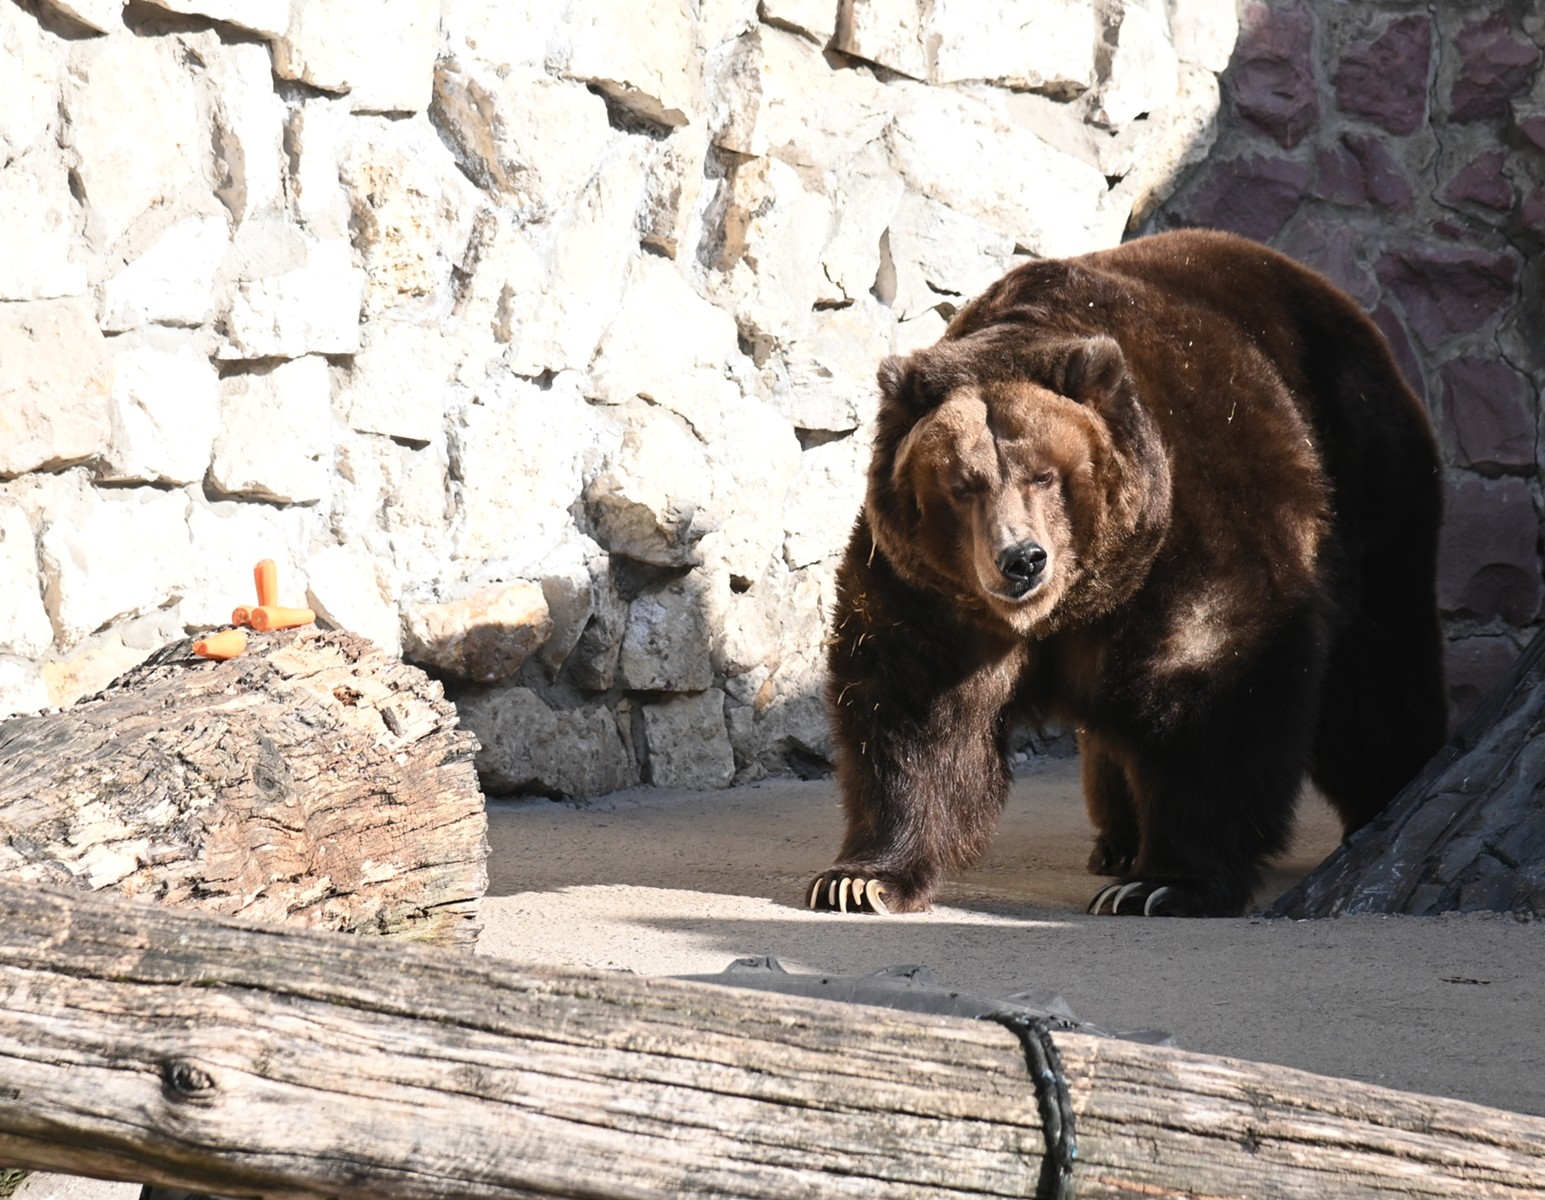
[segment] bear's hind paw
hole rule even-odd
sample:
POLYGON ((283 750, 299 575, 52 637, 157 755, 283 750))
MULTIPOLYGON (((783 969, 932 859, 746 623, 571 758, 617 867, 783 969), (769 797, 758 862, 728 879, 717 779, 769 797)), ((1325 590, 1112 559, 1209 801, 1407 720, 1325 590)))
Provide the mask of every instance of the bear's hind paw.
POLYGON ((1138 879, 1121 881, 1107 885, 1096 893, 1086 909, 1090 915, 1098 915, 1104 912, 1114 915, 1157 916, 1183 916, 1196 915, 1197 909, 1195 898, 1189 889, 1183 886, 1138 879))
POLYGON ((890 911, 883 898, 887 889, 879 879, 848 875, 838 871, 827 871, 814 880, 809 892, 807 904, 811 910, 866 911, 887 915, 890 911))

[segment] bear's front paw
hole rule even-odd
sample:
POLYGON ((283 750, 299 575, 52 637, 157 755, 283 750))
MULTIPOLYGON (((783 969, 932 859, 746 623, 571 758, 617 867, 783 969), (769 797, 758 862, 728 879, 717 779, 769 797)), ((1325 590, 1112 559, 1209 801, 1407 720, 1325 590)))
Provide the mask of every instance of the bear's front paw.
POLYGON ((893 910, 886 902, 887 883, 882 879, 850 869, 833 868, 821 874, 812 883, 807 894, 807 906, 813 910, 827 910, 869 912, 888 914, 893 910))
POLYGON ((1089 903, 1087 913, 1097 916, 1103 912, 1113 915, 1152 916, 1202 916, 1204 907, 1199 896, 1193 889, 1178 883, 1163 883, 1152 880, 1136 879, 1118 881, 1100 889, 1089 903))
POLYGON ((1137 846, 1135 842, 1128 844, 1118 839, 1102 835, 1096 838, 1087 866, 1089 873, 1100 875, 1124 875, 1130 870, 1136 858, 1137 846))

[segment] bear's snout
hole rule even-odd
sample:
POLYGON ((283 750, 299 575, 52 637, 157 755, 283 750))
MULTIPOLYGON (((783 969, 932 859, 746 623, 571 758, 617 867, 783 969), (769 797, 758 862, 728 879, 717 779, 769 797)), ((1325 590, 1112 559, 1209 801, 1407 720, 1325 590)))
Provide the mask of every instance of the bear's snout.
POLYGON ((1039 584, 1047 562, 1047 551, 1031 539, 1006 548, 999 554, 997 562, 998 569, 1006 585, 1004 591, 1016 598, 1022 597, 1039 584))

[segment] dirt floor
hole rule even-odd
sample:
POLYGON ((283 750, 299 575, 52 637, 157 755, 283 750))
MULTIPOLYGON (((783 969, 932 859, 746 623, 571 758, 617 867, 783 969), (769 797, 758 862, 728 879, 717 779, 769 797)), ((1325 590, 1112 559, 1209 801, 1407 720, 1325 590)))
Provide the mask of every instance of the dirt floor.
MULTIPOLYGON (((719 972, 738 956, 772 955, 791 971, 859 974, 894 965, 925 964, 941 984, 999 998, 1023 990, 1060 994, 1079 1017, 1109 1030, 1166 1029, 1184 1049, 1268 1062, 1545 1116, 1545 923, 1484 914, 1440 918, 1360 917, 1314 922, 1087 917, 1083 907, 1102 881, 1084 871, 1091 838, 1080 798, 1076 760, 1042 764, 1016 781, 999 834, 982 864, 950 881, 932 913, 892 917, 811 913, 800 906, 801 885, 832 860, 841 826, 835 783, 782 780, 708 794, 639 788, 576 807, 543 800, 493 801, 489 807, 492 854, 480 952, 507 958, 671 975, 719 972)), ((1339 831, 1328 807, 1312 796, 1301 805, 1298 840, 1257 899, 1267 903, 1334 848, 1339 831)))

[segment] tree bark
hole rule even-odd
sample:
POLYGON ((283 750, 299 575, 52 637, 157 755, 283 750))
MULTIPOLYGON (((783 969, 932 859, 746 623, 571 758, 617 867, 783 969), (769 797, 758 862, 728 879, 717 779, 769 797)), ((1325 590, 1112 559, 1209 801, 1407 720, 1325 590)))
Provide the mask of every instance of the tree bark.
MULTIPOLYGON (((1034 1196, 1046 1147, 1036 1089, 1021 1042, 999 1025, 618 973, 525 967, 448 951, 278 926, 252 926, 94 896, 0 884, 0 1160, 244 1196, 695 1198, 1034 1196)), ((1545 1195, 1545 1121, 1296 1071, 1073 1033, 1056 1033, 1077 1140, 1072 1182, 1083 1200, 1120 1197, 1518 1197, 1545 1195)))
POLYGON ((1517 661, 1510 674, 1429 763, 1373 821, 1353 835, 1267 912, 1269 916, 1305 918, 1354 913, 1429 915, 1450 911, 1496 911, 1545 916, 1545 636, 1537 634, 1517 661))
POLYGON ((212 913, 455 944, 475 942, 478 906, 486 886, 486 817, 472 762, 476 739, 456 727, 456 714, 436 683, 352 634, 312 629, 252 635, 246 655, 223 662, 196 658, 187 641, 166 647, 101 693, 64 711, 0 722, 0 878, 111 891, 212 913))

